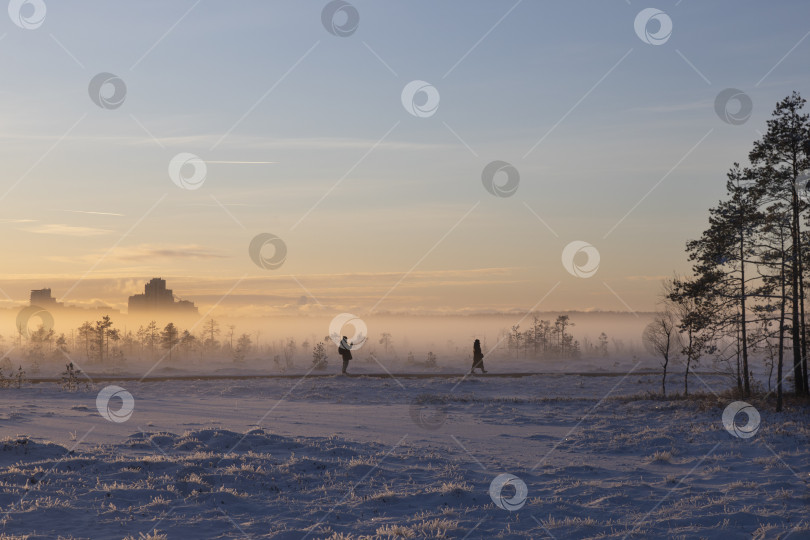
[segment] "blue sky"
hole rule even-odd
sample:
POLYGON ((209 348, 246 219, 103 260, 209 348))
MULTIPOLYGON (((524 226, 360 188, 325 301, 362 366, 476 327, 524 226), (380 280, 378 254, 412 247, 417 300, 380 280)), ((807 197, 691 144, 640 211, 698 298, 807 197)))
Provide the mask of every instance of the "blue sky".
POLYGON ((182 283, 184 296, 212 303, 244 276, 234 293, 250 312, 269 313, 275 308, 367 311, 372 309, 458 311, 486 309, 528 309, 553 288, 540 309, 653 309, 660 278, 686 268, 683 243, 701 232, 707 211, 723 194, 725 172, 734 161, 743 161, 776 102, 794 90, 809 94, 810 5, 805 2, 542 2, 538 1, 352 2, 361 19, 352 36, 334 37, 320 22, 325 2, 49 2, 40 28, 20 29, 7 17, 0 22, 2 172, 0 187, 6 278, 0 284, 12 302, 24 301, 33 282, 71 293, 65 301, 122 303, 153 274, 182 283), (251 238, 262 231, 278 235, 289 246, 283 267, 269 272, 253 265, 246 251, 251 238), (199 190, 181 190, 167 177, 168 162, 179 152, 191 152, 207 162, 207 177, 199 190), (588 280, 566 273, 560 259, 563 248, 575 239, 591 243, 600 253, 599 271, 588 280), (482 188, 481 171, 493 159, 509 162, 521 173, 516 195, 497 199, 482 188), (642 8, 656 7, 672 19, 673 32, 665 44, 652 46, 635 35, 633 21, 642 8), (88 97, 88 82, 99 72, 111 72, 127 83, 125 102, 117 109, 98 108, 88 97), (726 125, 714 112, 715 95, 730 86, 750 95, 754 111, 743 125, 726 125), (441 98, 434 116, 412 117, 401 104, 401 90, 413 79, 433 84, 441 98), (302 293, 318 302, 299 306, 302 293))

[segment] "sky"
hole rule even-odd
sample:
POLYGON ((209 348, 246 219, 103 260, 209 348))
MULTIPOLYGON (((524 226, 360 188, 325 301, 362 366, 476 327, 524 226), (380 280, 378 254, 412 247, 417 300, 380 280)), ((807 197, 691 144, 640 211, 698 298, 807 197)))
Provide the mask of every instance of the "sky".
POLYGON ((23 305, 31 288, 51 287, 58 300, 77 305, 106 304, 125 311, 127 296, 138 293, 149 278, 160 275, 176 293, 202 307, 246 316, 392 312, 458 314, 485 311, 573 310, 648 311, 656 307, 661 279, 689 269, 683 246, 706 225, 707 210, 723 196, 726 172, 735 161, 743 162, 777 102, 795 89, 810 96, 810 6, 807 2, 673 1, 360 1, 119 1, 33 2, 11 1, 8 18, 0 13, 0 157, 0 245, 3 255, 0 308, 23 305), (734 99, 717 112, 716 97, 727 88, 738 89, 751 114, 734 99), (482 174, 496 168, 487 190, 482 174))

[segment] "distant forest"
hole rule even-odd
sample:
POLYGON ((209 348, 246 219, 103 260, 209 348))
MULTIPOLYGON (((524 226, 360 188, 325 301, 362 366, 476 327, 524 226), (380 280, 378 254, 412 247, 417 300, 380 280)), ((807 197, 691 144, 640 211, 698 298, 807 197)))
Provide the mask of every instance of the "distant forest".
MULTIPOLYGON (((106 315, 94 322, 86 321, 68 338, 64 333, 56 334, 53 329, 41 325, 34 331, 28 332, 26 328, 17 328, 15 349, 22 349, 24 359, 29 363, 29 373, 37 374, 43 362, 79 360, 98 364, 119 362, 127 358, 157 360, 165 356, 168 361, 174 359, 205 358, 224 355, 231 356, 235 362, 243 361, 254 345, 253 338, 247 333, 237 334, 235 325, 230 325, 223 331, 217 321, 211 318, 204 322, 199 333, 195 335, 188 330, 181 330, 172 321, 160 328, 155 321, 140 326, 137 331, 122 331, 114 326, 114 321, 106 315)), ((8 370, 11 364, 7 351, 0 363, 0 368, 8 370)))
MULTIPOLYGON (((214 318, 205 319, 196 332, 178 327, 173 321, 162 326, 153 320, 134 331, 118 329, 111 317, 107 314, 95 321, 86 321, 69 333, 57 333, 47 325, 41 324, 32 331, 19 321, 13 345, 6 350, 6 340, 0 338, 0 381, 20 377, 20 372, 38 376, 44 366, 69 364, 68 371, 82 366, 103 366, 114 369, 128 360, 142 360, 170 365, 174 362, 193 363, 209 360, 230 360, 237 364, 245 362, 249 356, 267 359, 268 365, 283 371, 292 368, 300 358, 311 358, 312 369, 322 370, 327 368, 327 359, 340 337, 336 335, 305 339, 298 342, 293 338, 267 339, 260 345, 260 332, 239 332, 234 324, 223 325, 214 318), (14 350, 25 363, 26 371, 21 366, 12 363, 10 355, 14 350)), ((594 342, 584 337, 581 343, 573 334, 574 321, 566 314, 547 320, 531 313, 530 324, 523 329, 517 324, 500 332, 496 343, 489 349, 484 338, 484 350, 497 356, 519 359, 574 359, 582 356, 607 358, 611 344, 614 352, 622 354, 634 352, 618 339, 610 340, 603 331, 594 342)), ((385 358, 397 361, 401 358, 391 333, 382 331, 371 345, 358 354, 357 361, 373 363, 379 346, 385 358)), ((412 351, 403 352, 404 362, 410 366, 429 369, 438 367, 438 355, 430 349, 424 357, 417 358, 412 351)), ((449 341, 444 351, 465 364, 469 347, 449 341)))

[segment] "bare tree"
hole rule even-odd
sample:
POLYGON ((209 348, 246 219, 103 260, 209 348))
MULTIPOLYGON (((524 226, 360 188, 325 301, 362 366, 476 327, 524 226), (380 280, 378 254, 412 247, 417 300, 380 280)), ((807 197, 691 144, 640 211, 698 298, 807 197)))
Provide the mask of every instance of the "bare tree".
POLYGON ((220 344, 216 338, 220 333, 219 325, 212 317, 203 324, 202 334, 203 338, 202 337, 203 348, 206 354, 212 354, 216 351, 220 344))
POLYGON ((642 340, 646 349, 651 353, 661 358, 662 374, 662 394, 666 396, 666 378, 669 361, 671 356, 677 354, 677 352, 682 346, 678 329, 678 321, 671 309, 667 308, 655 314, 652 321, 645 328, 642 335, 642 340))
POLYGON ((296 347, 296 343, 293 338, 289 338, 286 344, 283 346, 282 351, 285 360, 285 364, 286 368, 291 368, 293 365, 296 347))
POLYGON ((511 327, 511 331, 509 335, 509 343, 510 347, 514 347, 516 355, 516 359, 519 358, 520 345, 522 340, 523 336, 519 331, 520 326, 519 324, 511 327))
POLYGON ((229 342, 229 348, 232 353, 234 350, 234 346, 233 341, 235 333, 235 330, 236 326, 232 324, 228 326, 228 332, 227 334, 229 342))
POLYGON ((392 337, 390 333, 384 332, 381 336, 379 343, 383 345, 385 353, 388 354, 390 348, 392 343, 392 337))
POLYGON ((706 286, 706 281, 698 277, 690 280, 677 277, 664 283, 664 291, 676 318, 679 332, 682 337, 681 348, 681 354, 685 357, 684 390, 684 396, 688 395, 688 374, 693 365, 697 364, 704 353, 713 353, 716 349, 714 344, 715 330, 711 323, 717 314, 711 289, 706 286))

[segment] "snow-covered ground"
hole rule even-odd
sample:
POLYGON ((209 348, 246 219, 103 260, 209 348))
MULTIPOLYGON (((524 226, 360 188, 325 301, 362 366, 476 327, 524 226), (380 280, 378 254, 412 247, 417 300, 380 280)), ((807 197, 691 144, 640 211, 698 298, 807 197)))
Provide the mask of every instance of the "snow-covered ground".
MULTIPOLYGON (((779 415, 767 404, 753 402, 762 419, 753 438, 734 437, 723 427, 722 412, 734 399, 722 396, 729 380, 715 376, 692 376, 689 390, 708 393, 703 401, 628 399, 660 388, 659 376, 629 374, 594 376, 551 374, 517 377, 345 377, 117 382, 133 399, 131 417, 120 411, 122 392, 99 411, 96 397, 110 382, 100 381, 73 394, 47 382, 0 391, 0 504, 1 538, 224 538, 747 538, 810 538, 810 432, 807 408, 791 406, 779 415), (504 472, 517 478, 500 490, 490 484, 504 472), (521 481, 526 487, 525 505, 513 510, 496 506, 490 491, 504 507, 521 506, 521 481)), ((681 377, 672 377, 669 389, 677 392, 681 377)), ((385 371, 358 364, 356 371, 385 371)))

